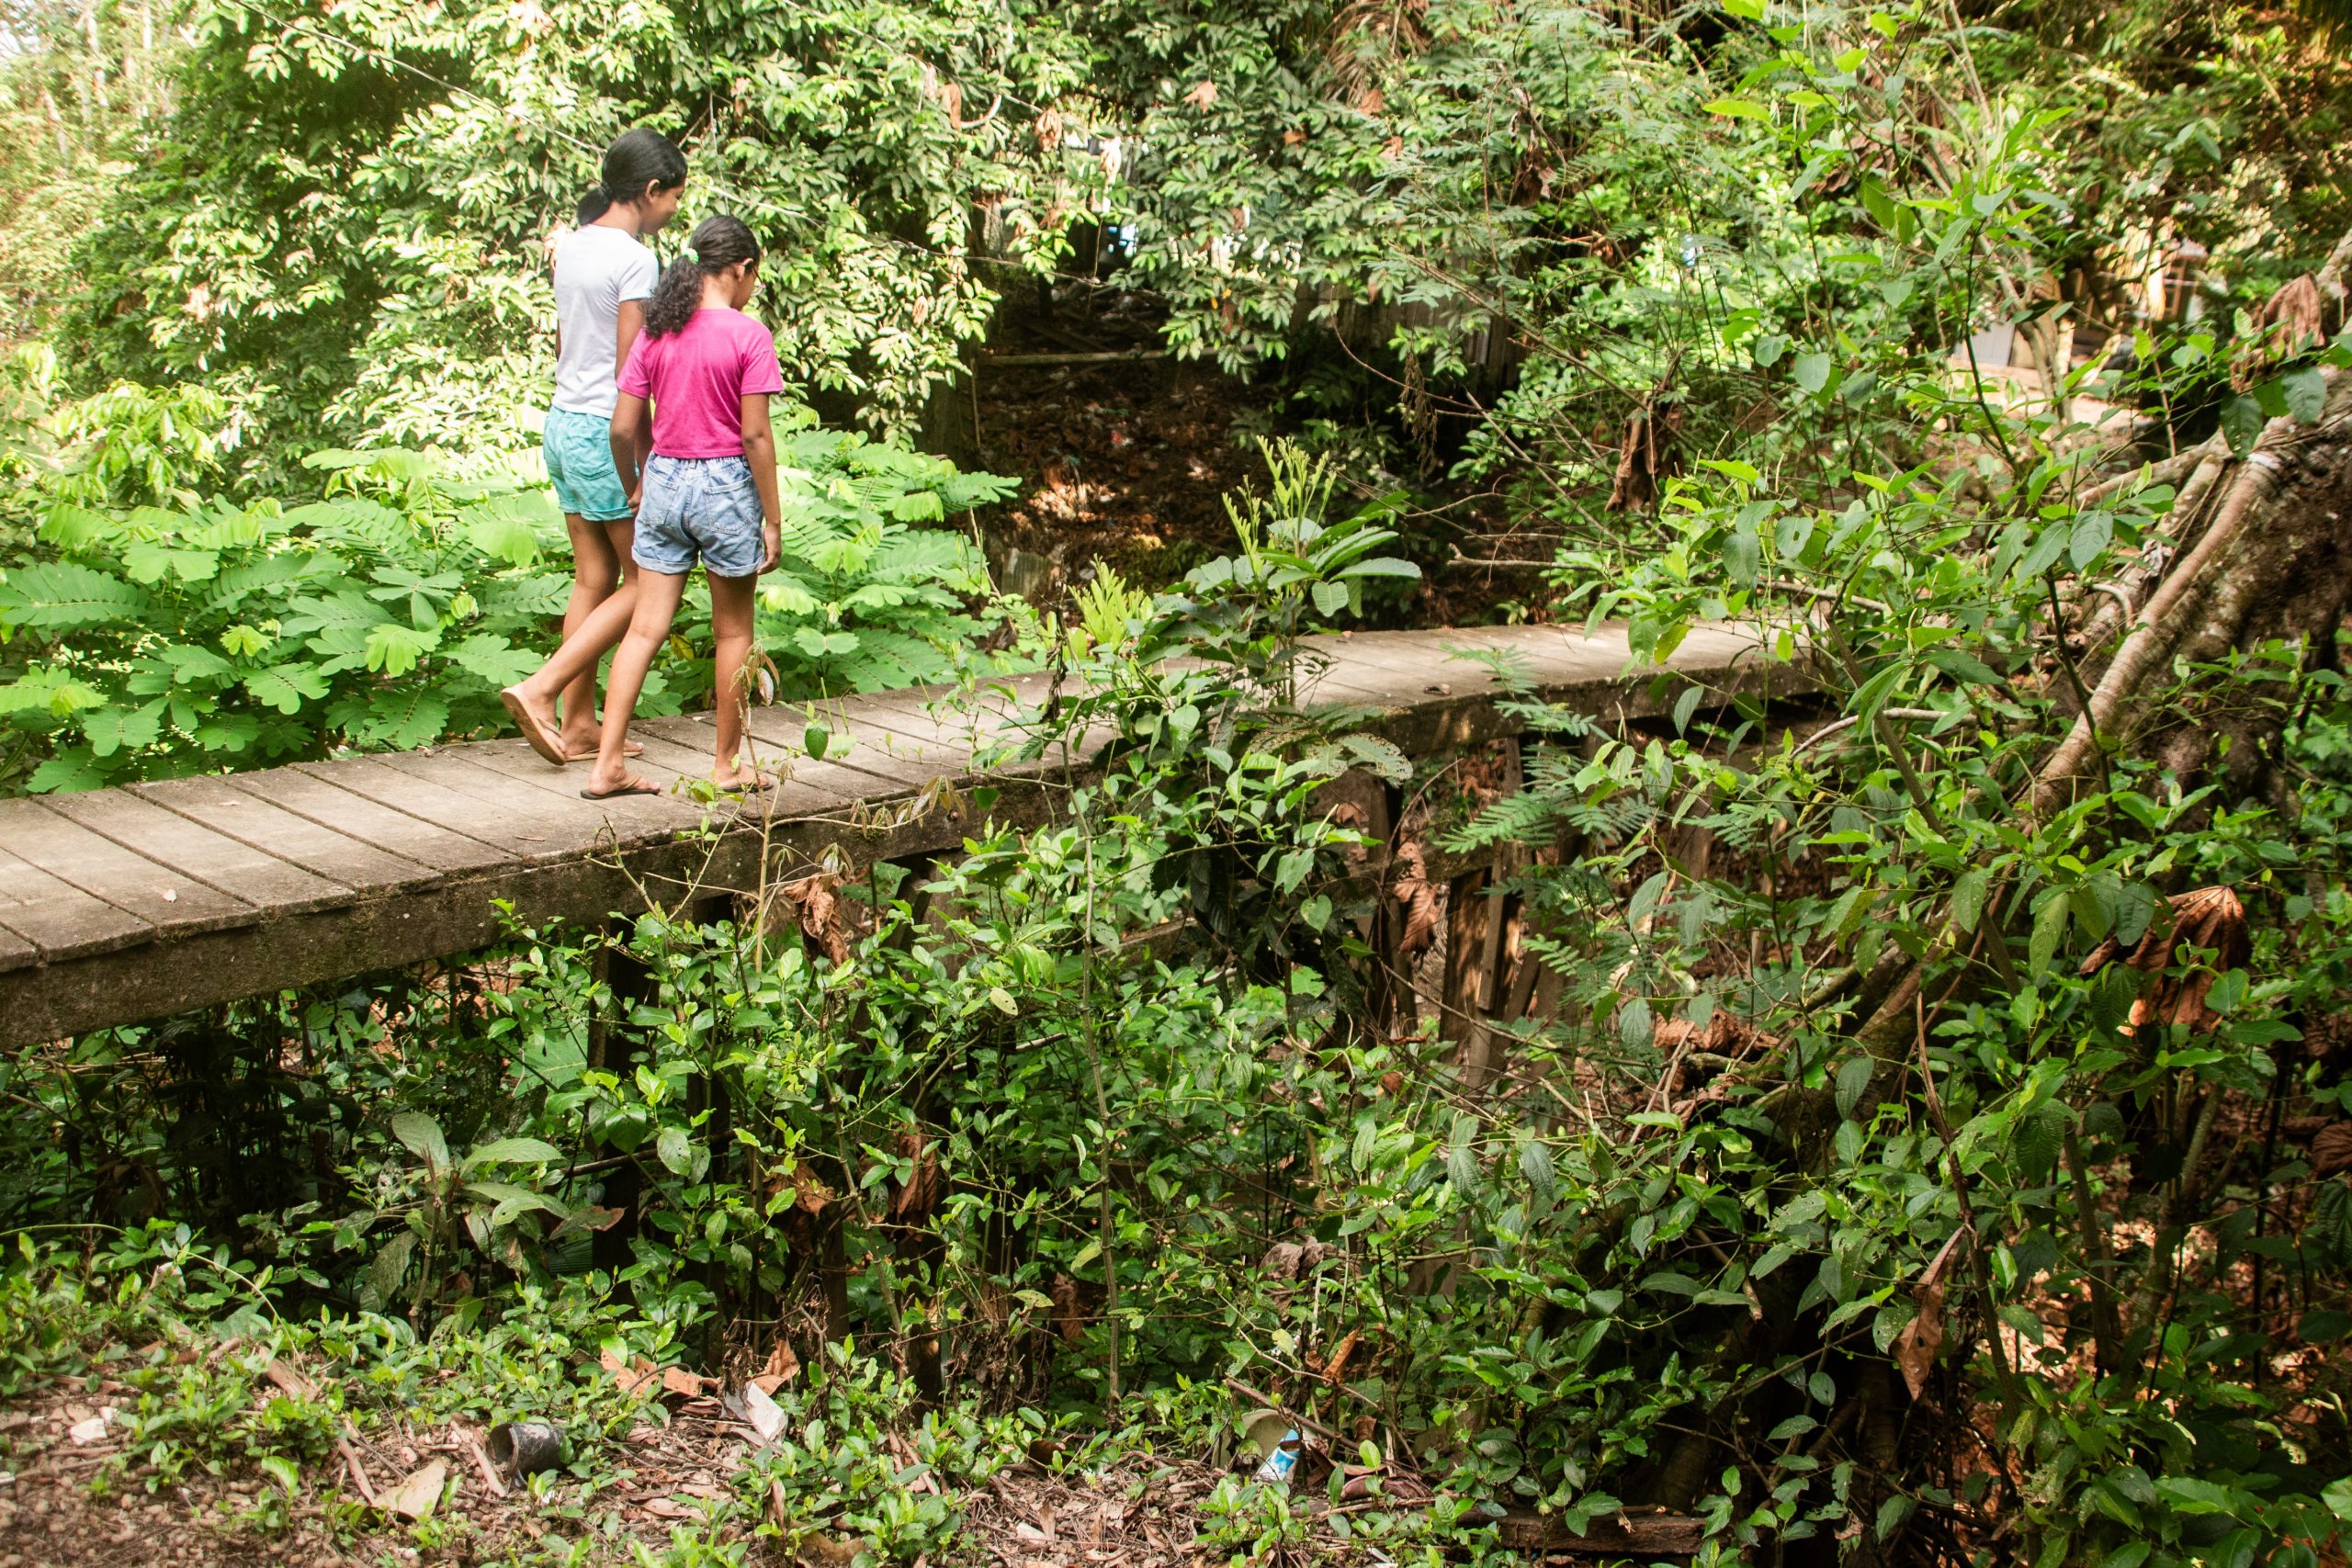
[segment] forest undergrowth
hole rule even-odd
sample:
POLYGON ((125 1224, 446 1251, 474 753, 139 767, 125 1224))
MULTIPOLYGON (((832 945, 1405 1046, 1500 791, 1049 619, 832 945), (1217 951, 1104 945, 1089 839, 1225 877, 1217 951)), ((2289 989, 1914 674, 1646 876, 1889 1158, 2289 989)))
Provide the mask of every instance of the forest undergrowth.
MULTIPOLYGON (((100 219, 33 246, 7 309, 43 333, 0 385, 0 784, 35 795, 476 737, 560 599, 550 503, 508 419, 545 368, 537 238, 579 182, 552 113, 662 124, 692 146, 690 203, 753 212, 791 308, 772 321, 791 382, 786 562, 761 596, 770 693, 797 705, 920 678, 973 695, 1018 665, 1052 673, 1000 761, 1033 769, 1055 809, 1017 815, 980 779, 955 853, 781 863, 755 899, 660 898, 593 929, 528 928, 469 958, 44 1043, 0 1062, 0 1556, 47 1562, 963 1564, 1577 1561, 2336 1568, 2352 1530, 2352 708, 2342 671, 2352 583, 2352 229, 2327 17, 2180 5, 1897 7, 1109 4, 1034 15, 897 0, 633 7, 456 3, 438 9, 205 6, 148 39, 130 7, 96 7, 9 71, 11 125, 82 142, 48 175, 3 149, 0 176, 100 219), (1002 504, 1035 546, 1078 484, 1024 428, 1012 478, 935 456, 1001 291, 1076 269, 1176 355, 1260 378, 1226 420, 1250 476, 1153 579, 1070 558, 1033 603, 990 579, 984 523, 1002 504), (1399 614, 1419 574, 1465 545, 1507 579, 1479 614, 1622 629, 1631 658, 1606 702, 1542 691, 1507 657, 1457 664, 1500 738, 1408 758, 1376 713, 1306 703, 1317 632, 1399 614), (1737 689, 1686 682, 1662 662, 1701 625, 1753 640, 1737 689), (1291 1430, 1296 1470, 1261 1480, 1261 1442, 1291 1430), (498 1461, 539 1422, 552 1467, 498 1461)), ((707 628, 690 609, 657 666, 656 706, 707 694, 707 628)), ((1066 397, 1140 490, 1153 472, 1093 392, 1066 397)))

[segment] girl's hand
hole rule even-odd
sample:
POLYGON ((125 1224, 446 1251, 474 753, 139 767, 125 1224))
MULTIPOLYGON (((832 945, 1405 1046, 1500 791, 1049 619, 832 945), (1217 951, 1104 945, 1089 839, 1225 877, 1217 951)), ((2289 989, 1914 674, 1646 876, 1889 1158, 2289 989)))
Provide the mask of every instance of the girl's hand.
POLYGON ((774 570, 781 556, 780 524, 775 521, 765 521, 763 526, 763 557, 757 571, 763 574, 774 570))

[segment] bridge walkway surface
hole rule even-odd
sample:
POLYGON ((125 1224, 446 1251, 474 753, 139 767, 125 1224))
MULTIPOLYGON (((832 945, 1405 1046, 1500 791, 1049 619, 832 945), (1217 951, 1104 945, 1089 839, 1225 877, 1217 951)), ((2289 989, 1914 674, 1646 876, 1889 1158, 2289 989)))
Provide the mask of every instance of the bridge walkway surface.
MULTIPOLYGON (((708 773, 713 745, 707 714, 640 721, 640 772, 673 793, 591 803, 578 794, 585 765, 559 770, 511 738, 81 793, 0 801, 0 1047, 10 1048, 247 997, 461 954, 499 942, 515 923, 595 922, 661 902, 753 892, 780 868, 812 862, 834 847, 853 864, 953 849, 987 817, 1035 823, 1049 818, 1074 759, 1057 758, 981 775, 973 760, 1046 694, 1044 675, 1002 682, 952 707, 934 690, 881 693, 822 705, 831 740, 821 761, 805 756, 801 706, 754 707, 751 736, 780 786, 747 798, 694 799, 684 789, 708 773), (998 792, 983 814, 969 792, 982 784, 998 792)), ((1768 674, 1750 627, 1701 626, 1660 670, 1629 673, 1623 628, 1509 627, 1341 635, 1313 639, 1325 661, 1308 700, 1375 709, 1371 726, 1417 757, 1516 732, 1489 669, 1463 653, 1506 653, 1537 694, 1610 722, 1669 712, 1686 682, 1723 694, 1763 691, 1768 674)))

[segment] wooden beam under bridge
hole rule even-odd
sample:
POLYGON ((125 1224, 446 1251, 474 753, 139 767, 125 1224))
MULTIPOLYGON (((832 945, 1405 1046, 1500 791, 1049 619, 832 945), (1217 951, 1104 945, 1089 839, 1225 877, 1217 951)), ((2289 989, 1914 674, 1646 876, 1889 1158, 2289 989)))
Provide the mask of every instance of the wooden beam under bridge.
MULTIPOLYGON (((1046 689, 1035 674, 951 712, 934 691, 880 693, 824 705, 833 739, 822 761, 802 757, 800 707, 754 708, 751 734, 763 752, 796 754, 779 788, 762 796, 702 803, 677 793, 590 803, 577 794, 587 769, 550 767, 515 739, 0 802, 0 1049, 480 950, 505 935, 504 903, 522 924, 594 923, 662 902, 758 891, 765 874, 837 852, 855 865, 954 848, 989 818, 1039 824, 1057 811, 1066 771, 1061 760, 980 776, 972 759, 1046 689), (983 784, 1000 792, 987 814, 975 811, 969 791, 983 784)), ((1454 650, 1507 651, 1541 694, 1610 723, 1667 713, 1688 682, 1717 694, 1764 694, 1773 676, 1748 627, 1695 627, 1662 671, 1628 674, 1623 628, 1498 627, 1325 636, 1310 645, 1328 660, 1310 699, 1376 709, 1374 728, 1417 757, 1517 732, 1487 669, 1454 650)), ((666 786, 708 775, 712 748, 707 716, 646 720, 632 730, 647 748, 639 771, 666 786)))

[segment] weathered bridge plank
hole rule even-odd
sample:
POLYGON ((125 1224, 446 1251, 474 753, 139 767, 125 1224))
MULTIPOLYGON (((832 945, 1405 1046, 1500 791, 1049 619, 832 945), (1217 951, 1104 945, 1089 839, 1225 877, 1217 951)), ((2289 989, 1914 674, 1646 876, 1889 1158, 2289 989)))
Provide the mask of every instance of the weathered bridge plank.
MULTIPOLYGON (((856 863, 950 849, 977 826, 967 804, 976 751, 1015 733, 1016 714, 1046 697, 1052 678, 1039 673, 991 684, 954 712, 941 709, 942 692, 913 690, 815 705, 831 739, 823 760, 804 755, 808 710, 788 705, 752 711, 753 750, 785 782, 767 794, 703 802, 684 790, 592 803, 578 795, 588 768, 553 769, 513 739, 152 784, 51 800, 0 802, 0 1047, 474 951, 503 936, 503 900, 523 923, 593 922, 692 890, 707 895, 756 891, 767 860, 803 863, 837 846, 856 863)), ((1499 649, 1537 692, 1610 723, 1667 712, 1690 681, 1722 694, 1766 689, 1750 632, 1699 627, 1662 671, 1626 676, 1624 637, 1544 627, 1496 627, 1318 638, 1322 668, 1306 700, 1376 709, 1382 732, 1416 755, 1515 732, 1491 672, 1449 649, 1499 649)), ((642 721, 639 773, 668 788, 707 777, 714 734, 707 715, 642 721)), ((1066 760, 1058 755, 992 773, 998 820, 1039 823, 1058 808, 1066 760)))
MULTIPOLYGON (((4 925, 0 925, 0 973, 38 964, 40 956, 40 952, 33 944, 4 925)), ((0 906, 0 912, 5 912, 5 906, 0 906)))
POLYGON ((354 889, 181 816, 131 791, 107 790, 46 798, 41 805, 163 867, 176 869, 270 916, 296 914, 352 901, 354 889))
POLYGON ((449 827, 375 801, 336 782, 334 774, 319 778, 296 766, 220 777, 218 784, 400 859, 415 862, 444 876, 481 872, 507 863, 507 854, 495 845, 449 827))
MULTIPOLYGON (((257 919, 255 907, 210 886, 187 872, 158 863, 68 819, 36 800, 0 801, 0 850, 134 917, 159 934, 182 935, 257 919)), ((49 953, 77 940, 72 931, 18 928, 19 932, 49 953)))
POLYGON ((225 777, 198 776, 131 785, 131 793, 213 830, 358 893, 380 894, 438 881, 444 873, 431 865, 385 851, 364 840, 322 825, 268 799, 241 791, 225 777))
POLYGON ((0 852, 0 919, 15 941, 8 945, 12 970, 27 961, 59 962, 152 942, 154 931, 149 923, 5 852, 0 852))

